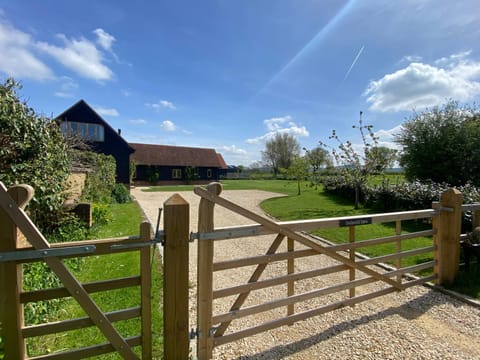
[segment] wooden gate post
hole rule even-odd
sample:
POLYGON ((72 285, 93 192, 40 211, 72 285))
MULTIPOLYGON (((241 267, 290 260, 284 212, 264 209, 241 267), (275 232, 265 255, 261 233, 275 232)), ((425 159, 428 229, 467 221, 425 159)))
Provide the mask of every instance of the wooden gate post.
MULTIPOLYGON (((4 341, 5 359, 24 359, 26 354, 25 344, 21 332, 24 322, 23 307, 20 301, 20 294, 22 290, 22 265, 14 262, 0 262, 0 335, 4 341)), ((15 251, 17 249, 18 229, 7 213, 0 207, 0 253, 3 252, 15 251)), ((33 196, 33 188, 27 185, 12 186, 8 191, 9 195, 13 198, 17 205, 23 209, 33 196)), ((7 204, 8 207, 14 204, 7 204)))
POLYGON ((173 194, 164 204, 164 230, 165 234, 164 257, 164 311, 164 358, 168 360, 171 359, 188 359, 189 355, 189 310, 188 305, 189 293, 189 204, 178 194, 173 194))
MULTIPOLYGON (((198 329, 197 356, 199 360, 211 359, 213 348, 213 336, 210 332, 212 327, 212 312, 213 290, 213 263, 214 245, 213 240, 198 240, 198 263, 197 282, 198 286, 197 297, 197 323, 198 329)), ((204 198, 200 200, 198 220, 198 233, 211 232, 214 228, 214 203, 204 198)), ((219 183, 210 183, 207 187, 207 191, 216 195, 220 194, 223 186, 219 183)))
POLYGON ((462 201, 462 195, 457 189, 453 188, 441 193, 440 204, 436 206, 439 213, 433 217, 435 251, 434 256, 435 262, 434 269, 436 277, 436 285, 449 285, 454 281, 459 269, 460 243, 461 225, 462 209, 461 211, 462 201))

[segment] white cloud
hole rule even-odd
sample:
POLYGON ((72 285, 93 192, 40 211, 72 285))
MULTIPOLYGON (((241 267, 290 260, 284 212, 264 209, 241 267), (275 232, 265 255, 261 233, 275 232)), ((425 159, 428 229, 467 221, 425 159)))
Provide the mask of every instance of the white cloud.
POLYGON ((405 55, 398 63, 398 64, 407 63, 418 62, 422 61, 422 57, 417 55, 405 55))
POLYGON ((104 49, 108 51, 111 51, 113 42, 116 41, 115 37, 109 34, 102 29, 98 28, 92 32, 97 35, 97 43, 104 49))
POLYGON ((163 108, 174 110, 176 109, 176 107, 172 102, 165 100, 161 100, 157 103, 146 103, 145 105, 155 111, 159 111, 163 108))
POLYGON ((383 112, 392 111, 408 111, 418 107, 428 107, 444 103, 448 98, 464 102, 470 101, 480 94, 480 62, 467 59, 470 52, 464 52, 437 60, 434 65, 415 62, 410 64, 406 67, 375 81, 371 81, 364 94, 367 98, 371 110, 383 112))
POLYGON ((35 47, 30 35, 19 30, 0 20, 0 71, 10 76, 23 79, 27 78, 39 81, 53 79, 54 77, 52 70, 39 59, 34 53, 35 47))
POLYGON ((113 108, 96 107, 94 108, 97 113, 102 116, 111 116, 115 117, 120 115, 119 114, 117 110, 113 108))
POLYGON ((171 132, 176 130, 177 128, 175 124, 171 121, 170 120, 167 120, 163 121, 161 126, 162 130, 171 132))
POLYGON ((382 129, 376 132, 375 131, 375 136, 378 137, 378 146, 384 146, 393 149, 400 149, 401 147, 400 145, 394 142, 395 136, 396 135, 400 133, 402 129, 402 125, 398 125, 394 127, 394 128, 386 130, 382 129))
POLYGON ((37 42, 36 48, 51 56, 65 67, 84 77, 98 81, 111 80, 114 75, 110 68, 103 63, 104 59, 103 53, 98 49, 93 42, 84 38, 76 39, 70 39, 62 34, 56 36, 62 41, 64 46, 58 46, 43 42, 37 42))
POLYGON ((264 135, 254 138, 247 139, 246 142, 250 144, 257 144, 261 142, 267 141, 275 136, 276 133, 287 133, 296 137, 308 137, 309 133, 305 126, 299 126, 293 121, 292 121, 292 116, 288 115, 284 117, 273 118, 264 120, 264 123, 268 131, 264 135))
POLYGON ((139 118, 140 119, 133 119, 129 120, 129 123, 136 125, 143 125, 147 124, 147 120, 139 118))
POLYGON ((243 149, 239 148, 238 149, 235 145, 227 146, 229 145, 225 145, 218 148, 216 149, 220 151, 218 152, 229 154, 242 155, 246 155, 247 153, 247 151, 243 149))

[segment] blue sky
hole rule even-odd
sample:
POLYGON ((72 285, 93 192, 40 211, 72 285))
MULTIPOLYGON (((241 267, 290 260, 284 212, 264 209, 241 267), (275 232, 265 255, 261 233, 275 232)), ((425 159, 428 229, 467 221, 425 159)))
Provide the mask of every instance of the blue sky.
POLYGON ((479 1, 425 0, 382 1, 378 0, 250 0, 157 1, 139 2, 118 0, 96 1, 0 0, 0 79, 11 75, 23 84, 22 97, 38 112, 50 116, 58 115, 80 99, 84 99, 114 128, 120 128, 126 141, 160 144, 214 148, 223 155, 228 164, 247 165, 259 160, 266 141, 276 132, 287 132, 296 136, 302 147, 314 148, 335 129, 341 138, 359 142, 358 135, 352 127, 358 121, 359 111, 363 111, 364 122, 373 125, 383 145, 392 146, 392 135, 413 112, 444 103, 449 99, 471 104, 480 100, 480 7, 479 1))

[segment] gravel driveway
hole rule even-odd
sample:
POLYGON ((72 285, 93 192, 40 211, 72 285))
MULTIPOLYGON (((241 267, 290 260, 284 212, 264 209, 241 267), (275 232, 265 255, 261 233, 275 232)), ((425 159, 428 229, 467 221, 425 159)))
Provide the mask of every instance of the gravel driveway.
MULTIPOLYGON (((422 286, 414 286, 405 291, 388 295, 350 307, 340 309, 287 326, 272 330, 217 347, 214 351, 214 359, 414 359, 480 359, 480 310, 441 293, 422 286)), ((263 255, 273 240, 272 236, 219 241, 215 245, 215 261, 255 255, 263 255)), ((142 192, 140 187, 131 191, 153 224, 155 225, 158 209, 174 193, 162 192, 142 192)), ((261 214, 259 204, 263 199, 282 195, 261 191, 237 191, 223 191, 222 196, 244 207, 261 214)), ((214 272, 214 289, 246 283, 254 268, 244 267, 240 269, 214 272)), ((337 274, 296 282, 295 291, 299 293, 345 281, 345 274, 337 274)), ((231 329, 240 329, 283 316, 286 312, 285 307, 232 322, 231 329)), ((250 305, 286 296, 286 285, 272 288, 252 292, 245 305, 250 305)), ((217 206, 215 210, 215 227, 221 227, 252 223, 247 219, 217 206)), ((191 280, 190 322, 192 328, 196 327, 195 301, 196 293, 196 241, 190 248, 191 280)), ((295 260, 295 271, 302 271, 337 264, 330 259, 320 255, 295 260)), ((300 312, 340 299, 341 294, 333 294, 295 305, 295 311, 300 312)), ((190 203, 192 231, 196 231, 199 197, 191 192, 179 192, 182 197, 190 203)), ((260 279, 266 279, 279 274, 286 274, 286 263, 271 263, 260 279)), ((214 301, 214 315, 228 311, 234 298, 228 297, 214 301)), ((369 291, 382 288, 382 284, 367 285, 369 291)), ((285 246, 277 251, 286 251, 285 246)), ((356 294, 364 292, 363 287, 356 294)))

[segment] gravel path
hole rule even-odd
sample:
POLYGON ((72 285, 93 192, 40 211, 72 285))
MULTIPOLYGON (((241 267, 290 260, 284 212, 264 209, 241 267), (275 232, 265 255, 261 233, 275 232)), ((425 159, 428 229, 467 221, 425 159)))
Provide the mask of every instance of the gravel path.
MULTIPOLYGON (((416 286, 399 293, 394 293, 350 307, 340 309, 299 322, 291 326, 285 326, 223 345, 214 349, 214 359, 425 359, 480 359, 480 310, 450 297, 422 286, 416 286)), ((273 236, 220 241, 215 244, 215 261, 264 254, 273 240, 273 236)), ((223 191, 222 196, 244 207, 261 214, 258 204, 264 199, 281 195, 262 191, 223 191)), ((142 192, 139 187, 131 191, 155 225, 158 209, 174 193, 162 192, 142 192)), ((214 273, 214 288, 218 289, 246 283, 255 267, 244 267, 233 271, 221 271, 214 273)), ((296 282, 295 291, 300 293, 346 281, 348 274, 345 272, 296 282)), ((233 321, 227 333, 284 316, 286 312, 285 307, 233 321)), ((252 292, 245 306, 285 297, 287 286, 277 286, 272 288, 252 292)), ((220 207, 215 206, 215 227, 221 227, 251 223, 251 221, 220 207)), ((295 260, 295 271, 304 271, 336 264, 336 262, 322 255, 295 260)), ((191 245, 190 257, 191 271, 190 277, 192 285, 191 291, 190 316, 191 327, 195 327, 196 273, 196 242, 191 245)), ((317 298, 295 305, 295 311, 300 312, 345 298, 345 292, 317 298)), ((190 203, 192 231, 196 231, 199 197, 191 192, 180 192, 181 196, 190 203)), ((271 263, 260 279, 266 279, 286 273, 286 263, 271 263)), ((228 311, 234 298, 228 297, 214 301, 214 315, 228 311)), ((383 284, 375 283, 357 289, 357 295, 377 289, 385 288, 383 284)), ((357 272, 357 278, 363 277, 363 273, 357 272)), ((278 251, 285 251, 286 245, 282 247, 278 251)), ((303 248, 296 244, 296 249, 303 248)))

